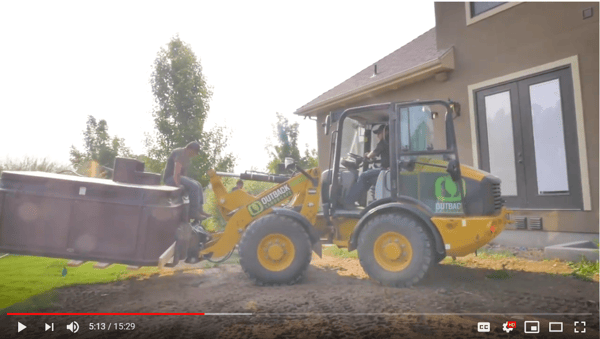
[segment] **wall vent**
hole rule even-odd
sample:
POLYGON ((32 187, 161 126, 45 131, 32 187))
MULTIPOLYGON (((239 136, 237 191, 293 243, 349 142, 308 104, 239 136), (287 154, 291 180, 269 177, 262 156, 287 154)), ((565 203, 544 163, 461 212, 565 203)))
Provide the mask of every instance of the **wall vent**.
POLYGON ((527 229, 527 217, 517 216, 515 218, 515 223, 516 229, 527 229))
POLYGON ((542 218, 540 217, 530 217, 529 220, 529 228, 533 230, 542 230, 543 228, 542 222, 542 218))

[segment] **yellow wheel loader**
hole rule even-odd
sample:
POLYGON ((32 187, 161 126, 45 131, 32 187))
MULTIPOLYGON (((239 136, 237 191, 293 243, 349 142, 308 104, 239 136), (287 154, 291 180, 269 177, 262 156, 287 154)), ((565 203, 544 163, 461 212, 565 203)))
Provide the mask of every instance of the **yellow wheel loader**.
MULTIPOLYGON (((221 182, 221 176, 233 176, 225 173, 209 172, 218 207, 227 222, 224 231, 212 234, 212 239, 196 249, 200 259, 224 258, 239 245, 240 263, 247 275, 258 284, 293 284, 301 279, 311 260, 311 249, 320 256, 322 239, 351 251, 357 249, 362 268, 374 279, 387 286, 410 286, 420 281, 433 263, 437 263, 447 256, 459 257, 474 252, 497 236, 511 220, 511 212, 504 207, 500 191, 500 180, 488 173, 459 163, 453 119, 461 113, 459 103, 437 100, 378 104, 348 109, 337 115, 330 114, 323 125, 327 136, 334 122, 338 126, 331 136, 332 149, 328 168, 322 173, 316 168, 305 170, 295 165, 297 172, 290 175, 242 174, 241 179, 276 182, 277 185, 255 197, 240 190, 228 193, 221 182), (389 146, 390 168, 377 168, 377 161, 371 161, 362 155, 375 148, 371 137, 373 128, 384 124, 390 133, 386 141, 389 146), (345 199, 350 190, 370 167, 378 173, 376 184, 359 198, 360 206, 346 206, 345 199)), ((170 255, 165 255, 161 262, 169 261, 170 255)))
POLYGON ((175 266, 181 259, 194 264, 200 260, 222 261, 238 247, 241 266, 250 278, 259 284, 293 284, 300 280, 310 263, 312 250, 320 256, 322 239, 348 250, 357 250, 361 265, 373 279, 390 286, 408 286, 420 282, 431 265, 448 256, 458 257, 474 252, 497 236, 511 220, 511 212, 504 208, 499 179, 488 173, 460 164, 453 121, 460 113, 460 105, 450 101, 417 101, 379 104, 352 108, 326 117, 324 134, 332 139, 328 168, 303 169, 292 164, 283 168, 293 172, 278 175, 247 173, 239 175, 242 179, 274 182, 275 186, 254 197, 241 190, 227 193, 220 177, 233 174, 208 172, 218 207, 227 222, 223 231, 210 234, 198 225, 190 224, 188 199, 181 188, 160 185, 160 175, 144 172, 144 163, 133 159, 116 158, 112 180, 34 172, 3 172, 0 181, 0 252, 136 265, 175 266), (387 161, 380 163, 367 153, 375 149, 371 131, 389 130, 389 136, 382 138, 387 161), (348 200, 359 201, 359 206, 348 205, 348 200))

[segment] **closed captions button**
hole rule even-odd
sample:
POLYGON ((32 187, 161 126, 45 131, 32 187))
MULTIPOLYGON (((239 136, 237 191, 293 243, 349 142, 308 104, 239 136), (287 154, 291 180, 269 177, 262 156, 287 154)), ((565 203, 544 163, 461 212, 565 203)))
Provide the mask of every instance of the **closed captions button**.
POLYGON ((490 323, 488 322, 478 322, 477 327, 478 332, 490 332, 490 323))

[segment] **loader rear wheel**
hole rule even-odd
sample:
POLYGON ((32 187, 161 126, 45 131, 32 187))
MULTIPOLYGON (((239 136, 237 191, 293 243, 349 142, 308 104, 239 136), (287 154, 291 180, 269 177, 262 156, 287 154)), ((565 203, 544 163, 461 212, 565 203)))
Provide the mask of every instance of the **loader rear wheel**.
POLYGON ((398 213, 387 213, 375 217, 368 221, 359 236, 358 247, 359 258, 361 265, 370 277, 386 286, 409 287, 417 283, 424 277, 433 261, 433 254, 431 242, 425 231, 421 222, 410 214, 398 213))
POLYGON ((293 219, 288 217, 277 215, 267 215, 253 222, 246 230, 239 243, 240 263, 244 271, 257 285, 293 284, 301 280, 310 263, 311 257, 311 247, 309 237, 303 226, 293 219))

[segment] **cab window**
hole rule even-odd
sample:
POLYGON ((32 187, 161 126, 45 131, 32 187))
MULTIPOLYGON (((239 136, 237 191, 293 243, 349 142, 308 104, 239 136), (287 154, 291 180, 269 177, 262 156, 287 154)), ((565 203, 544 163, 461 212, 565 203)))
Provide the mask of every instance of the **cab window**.
POLYGON ((445 142, 445 131, 443 123, 443 119, 434 119, 437 113, 432 113, 430 106, 412 106, 400 109, 400 137, 399 139, 401 152, 413 152, 428 151, 446 149, 445 142))
POLYGON ((356 121, 352 119, 348 118, 344 120, 341 150, 342 157, 346 156, 349 153, 353 153, 359 155, 363 155, 364 151, 364 135, 365 131, 363 127, 356 121))

